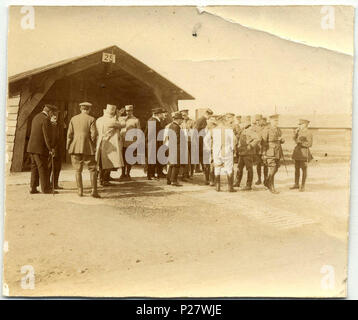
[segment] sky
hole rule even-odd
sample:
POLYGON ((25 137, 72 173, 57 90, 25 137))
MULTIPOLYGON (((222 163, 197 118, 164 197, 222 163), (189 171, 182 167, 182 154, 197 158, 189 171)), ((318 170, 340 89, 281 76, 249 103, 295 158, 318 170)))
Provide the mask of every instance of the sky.
POLYGON ((321 28, 322 16, 322 6, 288 7, 208 7, 201 13, 194 7, 35 7, 35 26, 33 30, 21 28, 21 7, 10 7, 8 50, 8 74, 11 75, 54 62, 84 54, 115 44, 143 62, 194 96, 195 101, 181 101, 179 105, 190 109, 210 107, 217 113, 232 112, 243 114, 271 113, 275 110, 281 113, 350 113, 352 100, 353 7, 334 7, 334 29, 321 28))
POLYGON ((241 6, 238 11, 233 9, 224 7, 207 7, 204 11, 218 15, 232 21, 251 28, 264 31, 286 39, 303 43, 312 46, 317 46, 348 54, 353 55, 354 46, 353 39, 353 15, 352 8, 348 6, 264 6, 258 7, 246 6, 248 7, 241 6), (325 27, 325 18, 330 12, 334 15, 334 24, 333 29, 322 27, 322 22, 325 27))

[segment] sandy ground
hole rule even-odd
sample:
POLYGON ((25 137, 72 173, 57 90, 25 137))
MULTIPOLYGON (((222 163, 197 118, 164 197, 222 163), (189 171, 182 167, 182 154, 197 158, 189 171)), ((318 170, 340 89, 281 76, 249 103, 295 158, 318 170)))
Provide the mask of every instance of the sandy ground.
MULTIPOLYGON (((113 186, 99 189, 103 199, 94 199, 88 196, 89 188, 85 197, 79 198, 75 193, 73 171, 66 170, 61 173, 62 186, 66 188, 57 195, 30 195, 28 191, 29 173, 11 174, 7 179, 5 229, 4 278, 11 296, 173 296, 177 297, 192 296, 216 297, 229 296, 346 296, 346 280, 349 192, 349 163, 324 164, 315 163, 309 169, 307 191, 303 193, 289 190, 293 178, 293 166, 289 166, 289 177, 282 166, 277 176, 276 185, 281 194, 273 195, 260 186, 255 191, 230 193, 224 192, 217 193, 210 187, 202 185, 202 176, 197 173, 193 181, 180 188, 165 185, 165 181, 146 181, 140 168, 133 171, 134 181, 117 183, 113 186), (21 289, 21 268, 25 265, 31 265, 35 272, 35 289, 21 289), (325 265, 332 266, 334 271, 334 287, 329 290, 322 287, 323 276, 322 269, 325 265)), ((89 186, 87 172, 85 184, 89 186)))

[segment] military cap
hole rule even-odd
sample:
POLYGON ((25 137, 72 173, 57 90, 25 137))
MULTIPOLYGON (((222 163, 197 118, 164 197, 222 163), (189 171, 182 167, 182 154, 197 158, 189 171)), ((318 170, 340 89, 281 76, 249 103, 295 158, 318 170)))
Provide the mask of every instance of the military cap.
POLYGON ((242 121, 245 122, 251 122, 251 116, 244 116, 243 118, 242 116, 242 121))
POLYGON ((238 115, 234 118, 239 119, 243 118, 242 117, 241 115, 238 115))
POLYGON ((183 119, 181 112, 177 111, 178 112, 174 112, 172 115, 172 118, 175 119, 183 119))
POLYGON ((269 118, 272 119, 278 119, 279 117, 279 115, 277 114, 272 114, 274 115, 270 115, 269 118))
POLYGON ((236 115, 233 113, 226 113, 225 116, 235 117, 234 116, 236 115))
POLYGON ((218 115, 214 115, 209 118, 211 119, 208 119, 208 123, 212 125, 216 125, 219 117, 218 115))
POLYGON ((299 119, 299 124, 308 124, 311 122, 309 120, 301 119, 299 119))
POLYGON ((182 113, 189 113, 189 110, 188 109, 184 109, 179 111, 182 113))
POLYGON ((134 106, 132 105, 126 105, 125 108, 126 111, 132 111, 134 108, 134 106))
POLYGON ((254 120, 257 121, 257 120, 261 120, 263 116, 261 114, 257 114, 254 116, 254 120))
POLYGON ((93 105, 91 103, 87 102, 81 102, 80 104, 79 102, 79 106, 91 107, 93 105))
POLYGON ((117 109, 118 112, 120 116, 124 116, 125 114, 125 109, 123 106, 121 109, 117 109))
POLYGON ((108 104, 107 103, 106 108, 111 107, 115 107, 116 109, 117 106, 112 104, 108 104))
POLYGON ((43 108, 43 109, 47 110, 51 111, 49 110, 56 112, 54 111, 58 111, 58 108, 54 105, 49 104, 45 104, 43 108))
POLYGON ((207 108, 206 111, 207 114, 212 115, 213 115, 213 111, 209 108, 207 108))
POLYGON ((152 113, 155 114, 163 113, 162 112, 162 108, 154 108, 153 110, 152 108, 152 113))

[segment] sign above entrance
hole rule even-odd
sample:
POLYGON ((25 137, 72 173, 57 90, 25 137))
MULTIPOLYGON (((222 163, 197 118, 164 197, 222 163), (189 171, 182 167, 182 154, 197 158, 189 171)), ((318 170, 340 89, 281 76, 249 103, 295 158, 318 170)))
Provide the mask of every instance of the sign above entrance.
POLYGON ((115 63, 115 58, 116 58, 115 54, 107 53, 103 52, 102 57, 102 62, 111 63, 109 62, 115 63))

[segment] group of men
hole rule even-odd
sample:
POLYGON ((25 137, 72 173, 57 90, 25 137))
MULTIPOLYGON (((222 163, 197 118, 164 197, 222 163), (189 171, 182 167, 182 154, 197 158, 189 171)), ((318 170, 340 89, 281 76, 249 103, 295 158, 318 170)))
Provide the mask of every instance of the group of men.
POLYGON ((125 139, 126 132, 132 129, 140 129, 140 122, 133 114, 133 105, 126 105, 123 109, 118 109, 116 105, 107 104, 103 112, 103 116, 96 119, 89 115, 92 104, 88 102, 82 102, 80 106, 81 113, 73 117, 70 122, 67 134, 67 148, 68 152, 71 156, 71 161, 73 166, 76 171, 76 180, 79 197, 83 197, 82 169, 85 164, 90 172, 92 189, 91 196, 96 198, 100 197, 97 190, 97 172, 99 171, 100 182, 103 187, 111 185, 111 171, 121 168, 122 172, 119 180, 130 180, 131 165, 125 156, 127 148, 133 143, 125 139))
POLYGON ((54 105, 46 104, 43 108, 42 112, 38 113, 32 120, 31 131, 30 137, 27 146, 27 151, 30 155, 31 167, 30 194, 40 193, 37 188, 40 184, 42 193, 51 193, 55 192, 54 189, 60 189, 58 182, 61 169, 62 160, 60 151, 62 146, 62 139, 58 121, 58 110, 54 105))
MULTIPOLYGON (((268 119, 259 114, 255 115, 252 120, 250 116, 236 116, 232 113, 215 116, 209 108, 205 113, 196 123, 196 127, 199 131, 206 127, 208 133, 217 129, 228 130, 234 134, 228 136, 220 141, 215 153, 215 144, 213 144, 212 133, 209 134, 212 142, 205 144, 211 146, 211 164, 202 165, 206 185, 216 186, 216 190, 220 192, 220 172, 226 171, 228 182, 228 192, 235 192, 234 187, 240 187, 245 167, 247 172, 247 176, 246 185, 239 189, 243 191, 252 190, 253 178, 254 174, 253 169, 256 164, 257 180, 255 185, 264 185, 271 193, 275 194, 279 193, 275 187, 275 176, 280 166, 280 160, 284 158, 282 146, 285 141, 282 136, 281 130, 278 126, 279 122, 279 114, 270 115, 268 119), (237 161, 236 179, 233 183, 234 175, 234 165, 237 161), (233 159, 229 156, 233 154, 233 159)), ((299 189, 302 193, 305 189, 305 185, 307 176, 307 164, 313 159, 309 148, 312 146, 312 134, 308 129, 309 121, 304 119, 299 119, 298 128, 294 130, 293 138, 296 144, 292 156, 295 163, 295 184, 289 189, 299 189), (300 185, 300 170, 302 170, 302 179, 300 185)))
MULTIPOLYGON (((226 173, 229 192, 235 192, 235 187, 240 187, 245 167, 247 172, 246 185, 239 190, 252 190, 254 165, 256 165, 257 178, 256 185, 262 184, 274 194, 278 193, 275 188, 275 176, 283 156, 282 145, 285 141, 278 125, 279 115, 271 115, 268 120, 261 115, 254 115, 253 122, 250 116, 236 116, 232 113, 221 115, 214 115, 212 110, 207 109, 203 115, 195 121, 189 118, 189 110, 183 110, 172 113, 169 120, 167 110, 161 108, 154 108, 144 130, 145 144, 145 168, 148 180, 166 178, 168 184, 176 187, 181 186, 178 180, 186 181, 192 179, 195 171, 202 171, 205 185, 215 186, 217 191, 221 191, 220 176, 226 173), (174 154, 164 148, 166 157, 170 153, 168 163, 161 161, 159 155, 163 145, 167 145, 173 138, 176 145, 174 154), (182 156, 183 150, 181 142, 184 138, 186 158, 182 156), (236 176, 234 168, 237 162, 236 176), (151 127, 155 129, 151 134, 151 127), (197 150, 198 158, 194 154, 197 150), (166 167, 167 174, 163 174, 166 167), (182 162, 183 157, 186 161, 182 162)), ((127 133, 132 129, 141 129, 140 123, 133 113, 133 105, 128 105, 121 109, 114 105, 108 103, 101 118, 96 119, 90 115, 92 103, 84 102, 79 104, 80 113, 72 118, 68 126, 66 148, 71 157, 71 161, 75 172, 78 195, 83 196, 82 170, 85 164, 89 169, 92 188, 91 197, 100 198, 97 187, 98 173, 101 186, 111 185, 111 171, 121 168, 122 172, 119 180, 130 180, 131 163, 127 162, 130 147, 136 140, 137 135, 132 139, 127 139, 127 133)), ((31 186, 30 193, 38 193, 37 187, 40 183, 42 193, 56 193, 55 189, 60 189, 58 179, 62 158, 59 154, 58 111, 55 106, 46 104, 40 114, 35 116, 32 122, 31 132, 27 150, 30 154, 31 162, 31 186), (50 172, 54 173, 50 183, 50 172)), ((309 121, 301 119, 298 127, 294 132, 293 139, 297 143, 291 158, 295 161, 295 182, 291 189, 298 189, 304 192, 307 175, 307 163, 313 159, 309 149, 312 145, 312 135, 308 128, 309 121), (300 185, 300 173, 302 169, 302 180, 300 185)))

